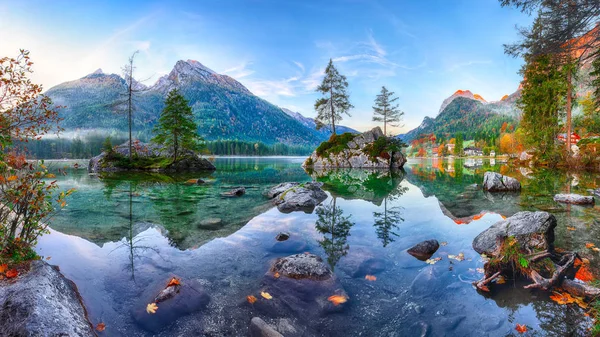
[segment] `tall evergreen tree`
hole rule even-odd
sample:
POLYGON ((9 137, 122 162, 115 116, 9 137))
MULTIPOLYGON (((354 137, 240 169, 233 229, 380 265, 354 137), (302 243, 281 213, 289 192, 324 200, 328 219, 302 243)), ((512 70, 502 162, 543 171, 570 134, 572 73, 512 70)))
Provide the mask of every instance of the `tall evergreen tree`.
POLYGON ((396 127, 400 126, 400 122, 404 112, 400 111, 398 104, 394 104, 398 99, 398 97, 394 97, 394 92, 389 91, 385 86, 382 86, 381 93, 377 95, 373 109, 374 114, 373 117, 373 121, 382 122, 384 127, 384 134, 387 135, 387 127, 388 123, 391 126, 396 127))
POLYGON ((161 113, 158 124, 155 126, 154 131, 156 135, 152 140, 154 142, 173 149, 173 162, 177 161, 180 150, 199 150, 203 139, 197 134, 197 126, 193 119, 193 112, 186 99, 181 95, 177 89, 173 89, 169 93, 165 102, 165 107, 161 113))
POLYGON ((562 68, 560 62, 555 60, 550 54, 540 56, 530 56, 522 71, 524 77, 522 95, 518 104, 522 112, 522 119, 521 126, 525 132, 525 144, 535 148, 538 154, 538 159, 552 163, 558 162, 558 154, 556 144, 556 137, 561 128, 559 123, 562 118, 562 113, 566 102, 565 97, 568 85, 567 78, 564 74, 566 70, 562 68))
POLYGON ((340 74, 335 67, 331 59, 325 70, 325 76, 316 91, 322 93, 325 97, 318 99, 315 103, 315 109, 318 113, 316 120, 317 129, 321 129, 324 125, 331 125, 332 135, 336 135, 335 124, 342 120, 342 114, 350 115, 348 111, 354 106, 349 101, 349 96, 346 90, 348 86, 345 76, 340 74))

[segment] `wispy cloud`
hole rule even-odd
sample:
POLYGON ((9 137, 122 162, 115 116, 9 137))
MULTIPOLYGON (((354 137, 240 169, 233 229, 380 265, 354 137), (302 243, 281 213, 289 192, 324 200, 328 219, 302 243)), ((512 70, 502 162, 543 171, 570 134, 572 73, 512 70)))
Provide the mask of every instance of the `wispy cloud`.
POLYGON ((300 69, 303 73, 305 70, 305 69, 304 65, 300 62, 296 61, 292 61, 299 69, 300 67, 300 69))
POLYGON ((255 71, 251 69, 247 68, 253 63, 249 62, 244 62, 240 64, 222 71, 222 73, 226 74, 236 79, 240 79, 251 75, 255 73, 255 71))
POLYGON ((455 63, 450 65, 447 69, 447 71, 452 72, 462 68, 471 66, 476 65, 488 65, 494 63, 490 60, 470 60, 468 61, 455 63))

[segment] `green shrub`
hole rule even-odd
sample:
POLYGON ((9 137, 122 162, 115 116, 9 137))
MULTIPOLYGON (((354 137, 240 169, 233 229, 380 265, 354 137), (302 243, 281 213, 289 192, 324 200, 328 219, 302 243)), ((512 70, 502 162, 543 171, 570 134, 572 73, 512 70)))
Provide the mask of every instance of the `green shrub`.
POLYGON ((356 135, 349 133, 345 133, 340 135, 332 135, 329 140, 322 143, 317 147, 316 151, 318 156, 323 157, 329 157, 329 154, 336 154, 341 152, 347 148, 347 144, 354 139, 356 135))

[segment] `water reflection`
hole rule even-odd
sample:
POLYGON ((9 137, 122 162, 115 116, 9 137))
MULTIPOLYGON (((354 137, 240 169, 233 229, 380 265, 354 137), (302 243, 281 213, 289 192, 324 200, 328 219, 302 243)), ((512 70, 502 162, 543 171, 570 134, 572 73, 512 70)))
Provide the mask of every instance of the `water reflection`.
POLYGON ((315 226, 317 231, 323 235, 323 239, 318 241, 319 245, 324 249, 327 255, 327 260, 333 271, 341 257, 346 256, 350 247, 347 242, 350 230, 354 224, 350 219, 351 215, 345 216, 342 208, 336 206, 337 197, 333 197, 329 202, 324 205, 319 206, 316 210, 318 218, 315 226))

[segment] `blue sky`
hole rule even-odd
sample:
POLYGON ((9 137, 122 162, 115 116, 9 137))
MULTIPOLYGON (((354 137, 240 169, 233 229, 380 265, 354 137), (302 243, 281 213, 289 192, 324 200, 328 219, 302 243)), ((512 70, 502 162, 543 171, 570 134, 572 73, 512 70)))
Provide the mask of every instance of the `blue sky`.
POLYGON ((109 73, 118 73, 132 51, 139 50, 138 78, 150 78, 145 84, 152 84, 161 76, 169 72, 178 59, 193 59, 216 71, 234 77, 257 95, 277 105, 314 117, 313 103, 319 96, 314 90, 329 59, 333 59, 340 72, 348 77, 351 102, 355 107, 342 123, 360 130, 365 130, 377 125, 371 121, 373 100, 383 84, 398 95, 401 109, 405 112, 404 127, 393 131, 403 132, 418 126, 424 116, 436 116, 443 99, 459 89, 468 89, 491 102, 517 90, 520 79, 518 71, 523 61, 504 55, 502 44, 518 39, 514 25, 527 25, 532 19, 515 10, 501 7, 497 0, 449 1, 311 1, 307 0, 231 1, 106 1, 94 3, 90 1, 0 1, 0 56, 16 55, 19 48, 30 49, 35 65, 34 79, 48 88, 59 83, 81 77, 99 68, 109 73))

